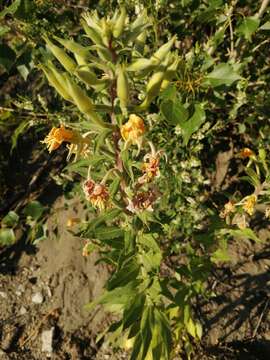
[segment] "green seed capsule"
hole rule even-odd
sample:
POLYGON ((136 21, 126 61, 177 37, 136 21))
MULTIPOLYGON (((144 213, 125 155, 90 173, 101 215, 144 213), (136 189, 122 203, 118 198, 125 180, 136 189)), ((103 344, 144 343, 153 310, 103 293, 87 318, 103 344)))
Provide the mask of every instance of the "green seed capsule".
POLYGON ((102 44, 103 44, 102 38, 100 34, 101 32, 101 28, 99 33, 95 28, 89 26, 86 22, 82 20, 81 23, 85 32, 88 38, 89 37, 92 41, 93 43, 101 45, 102 44))
POLYGON ((73 73, 77 65, 76 64, 74 60, 69 56, 68 56, 62 48, 60 48, 52 43, 47 37, 44 37, 44 41, 45 40, 48 47, 53 54, 61 64, 68 72, 73 73))
POLYGON ((87 85, 90 86, 96 85, 100 82, 99 81, 94 73, 88 70, 87 67, 84 67, 77 70, 76 69, 75 75, 82 81, 87 85))
POLYGON ((117 80, 117 95, 120 101, 120 106, 122 110, 125 114, 126 111, 126 108, 128 104, 129 98, 129 88, 127 75, 125 70, 123 66, 119 66, 117 80))
POLYGON ((94 111, 94 106, 91 100, 79 86, 69 78, 67 77, 66 76, 67 87, 70 94, 79 110, 85 114, 94 111))
MULTIPOLYGON (((40 65, 40 67, 45 74, 49 82, 55 89, 59 94, 61 96, 66 100, 68 101, 72 101, 72 99, 66 90, 66 87, 61 84, 58 80, 53 72, 50 68, 43 65, 40 65)), ((63 78, 62 80, 64 80, 63 78)))
POLYGON ((91 100, 80 87, 67 76, 66 75, 66 80, 68 91, 72 97, 76 106, 77 106, 80 111, 86 115, 94 122, 100 127, 108 128, 107 124, 103 122, 103 121, 95 111, 95 109, 94 105, 91 100))
POLYGON ((140 71, 148 69, 152 69, 156 66, 153 63, 153 61, 151 59, 141 58, 137 60, 128 67, 127 70, 128 71, 134 72, 135 71, 140 71))
POLYGON ((176 37, 175 35, 173 38, 163 45, 155 52, 151 58, 152 61, 158 64, 164 59, 169 52, 175 41, 176 37))
POLYGON ((68 50, 75 54, 76 54, 86 59, 89 53, 89 50, 85 47, 79 44, 72 40, 62 39, 56 36, 54 36, 55 39, 68 50))
POLYGON ((124 6, 123 8, 122 6, 120 14, 117 21, 116 22, 113 28, 113 36, 116 38, 120 37, 122 34, 124 29, 127 16, 126 10, 124 6))

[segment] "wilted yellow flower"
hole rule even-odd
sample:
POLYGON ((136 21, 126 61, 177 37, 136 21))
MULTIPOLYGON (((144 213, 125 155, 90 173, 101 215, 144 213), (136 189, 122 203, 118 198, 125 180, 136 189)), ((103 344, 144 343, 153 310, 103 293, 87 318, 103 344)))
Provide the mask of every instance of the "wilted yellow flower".
POLYGON ((234 204, 231 200, 229 201, 224 205, 224 209, 221 211, 220 216, 222 218, 226 218, 227 216, 235 211, 235 206, 234 204))
POLYGON ((91 202, 93 206, 98 208, 101 210, 105 209, 107 207, 109 198, 109 194, 107 189, 105 185, 100 183, 101 184, 97 184, 91 179, 89 179, 84 183, 83 188, 84 192, 87 200, 91 202))
POLYGON ((244 203, 243 208, 250 216, 254 213, 254 208, 257 200, 257 196, 253 194, 247 197, 246 198, 244 203))
POLYGON ((128 210, 133 213, 138 212, 145 210, 149 211, 153 211, 153 206, 152 208, 153 203, 157 200, 158 195, 156 191, 152 189, 144 192, 137 193, 132 200, 129 200, 129 203, 127 207, 128 210))
POLYGON ((72 227, 77 224, 80 223, 80 219, 78 218, 69 218, 67 221, 66 226, 68 227, 72 227))
POLYGON ((53 127, 49 133, 42 142, 46 144, 49 152, 55 150, 60 147, 60 145, 64 142, 71 142, 74 136, 74 132, 65 128, 62 124, 60 127, 61 128, 57 128, 53 127))
POLYGON ((86 241, 86 242, 84 246, 82 251, 82 255, 85 257, 89 256, 91 252, 90 245, 91 244, 90 241, 86 241))
POLYGON ((144 158, 144 162, 142 166, 142 170, 144 174, 144 175, 139 178, 138 181, 141 184, 149 182, 153 180, 153 178, 158 177, 160 176, 159 165, 159 155, 157 154, 153 155, 151 154, 147 154, 144 158))
POLYGON ((134 144, 138 143, 141 139, 145 131, 145 127, 143 119, 138 116, 134 114, 131 114, 128 121, 122 126, 120 130, 122 136, 125 141, 134 144))
POLYGON ((265 217, 268 219, 270 219, 270 207, 268 206, 265 210, 265 217))
POLYGON ((239 154, 241 158, 249 158, 254 155, 255 155, 253 151, 252 150, 248 148, 245 148, 241 150, 240 154, 239 154))

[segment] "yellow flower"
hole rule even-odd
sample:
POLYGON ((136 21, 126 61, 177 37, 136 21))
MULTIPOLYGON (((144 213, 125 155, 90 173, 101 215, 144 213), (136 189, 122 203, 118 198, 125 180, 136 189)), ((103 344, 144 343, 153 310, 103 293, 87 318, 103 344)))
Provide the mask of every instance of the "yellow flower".
POLYGON ((134 144, 138 143, 141 139, 145 131, 145 127, 143 119, 138 116, 134 114, 131 114, 128 121, 122 126, 120 130, 122 136, 125 141, 134 144))
POLYGON ((252 150, 248 148, 245 148, 241 150, 240 154, 239 154, 241 158, 249 158, 254 155, 255 155, 253 151, 252 150))
POLYGON ((253 194, 247 197, 246 198, 244 203, 243 208, 250 216, 254 213, 254 209, 257 199, 256 195, 253 194))
POLYGON ((62 125, 58 128, 53 127, 50 132, 45 138, 45 139, 41 142, 46 144, 49 152, 51 152, 56 149, 60 147, 60 145, 64 142, 71 142, 74 136, 74 135, 73 131, 67 129, 62 125))

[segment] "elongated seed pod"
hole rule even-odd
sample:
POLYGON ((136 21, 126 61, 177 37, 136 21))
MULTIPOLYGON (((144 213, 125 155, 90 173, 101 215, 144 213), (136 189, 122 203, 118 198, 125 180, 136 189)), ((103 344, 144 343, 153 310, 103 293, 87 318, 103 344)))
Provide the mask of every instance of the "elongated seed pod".
POLYGON ((146 40, 147 34, 145 30, 144 32, 143 32, 139 35, 135 41, 135 48, 139 53, 143 54, 146 40))
POLYGON ((167 56, 167 57, 164 61, 160 66, 157 72, 154 73, 149 80, 147 84, 146 91, 146 96, 143 102, 139 105, 139 109, 144 110, 148 107, 154 98, 159 94, 161 87, 162 82, 164 79, 167 68, 170 61, 170 56, 167 56))
POLYGON ((103 44, 102 38, 100 33, 95 29, 94 28, 89 26, 86 22, 87 21, 82 20, 81 23, 82 26, 87 36, 87 37, 91 39, 93 43, 101 45, 102 44, 103 44))
POLYGON ((75 104, 82 113, 86 114, 90 113, 94 111, 94 106, 91 100, 79 86, 69 78, 66 78, 67 86, 68 91, 73 99, 75 104))
POLYGON ((89 55, 89 50, 85 47, 79 44, 72 40, 62 39, 56 36, 53 37, 63 46, 68 50, 75 54, 87 59, 88 53, 89 55))
POLYGON ((96 50, 98 54, 102 60, 107 62, 107 61, 111 62, 113 61, 111 52, 109 50, 107 47, 100 45, 94 45, 90 48, 96 50))
POLYGON ((116 38, 120 37, 122 34, 124 29, 127 16, 126 10, 124 6, 123 8, 122 6, 120 14, 117 21, 116 22, 113 28, 113 36, 116 38))
POLYGON ((74 60, 69 56, 66 53, 63 49, 55 45, 46 37, 44 37, 44 41, 45 40, 48 47, 53 54, 61 64, 68 72, 73 73, 77 65, 76 64, 74 60))
POLYGON ((166 55, 168 55, 169 52, 175 41, 176 37, 175 35, 173 38, 168 41, 168 42, 163 45, 152 55, 151 59, 152 61, 157 63, 158 64, 165 59, 166 55))
POLYGON ((55 88, 55 89, 59 94, 62 97, 66 100, 68 101, 72 101, 72 99, 68 93, 65 86, 62 86, 59 82, 50 68, 45 66, 41 64, 40 67, 46 76, 51 86, 55 88))
POLYGON ((119 66, 118 70, 117 81, 117 95, 120 101, 120 106, 122 110, 125 114, 126 111, 126 108, 128 104, 129 96, 129 88, 127 75, 125 70, 123 66, 119 66))
POLYGON ((127 67, 127 71, 133 72, 140 71, 148 69, 153 69, 155 66, 154 62, 150 59, 143 58, 139 58, 133 63, 129 66, 127 67))
POLYGON ((74 52, 74 56, 78 65, 80 66, 87 65, 88 63, 88 61, 83 57, 82 57, 79 55, 75 53, 74 52))
POLYGON ((75 75, 82 81, 87 85, 90 86, 96 85, 100 82, 99 81, 96 76, 94 72, 89 71, 89 70, 86 66, 75 71, 75 75))
POLYGON ((91 100, 81 88, 67 76, 66 77, 67 89, 73 99, 75 104, 81 112, 88 116, 88 117, 100 127, 102 127, 106 128, 107 126, 95 111, 95 109, 94 105, 91 100))
POLYGON ((171 65, 169 65, 165 73, 164 78, 161 85, 161 90, 165 90, 168 86, 173 78, 176 74, 180 62, 180 58, 178 57, 176 57, 174 61, 171 65))

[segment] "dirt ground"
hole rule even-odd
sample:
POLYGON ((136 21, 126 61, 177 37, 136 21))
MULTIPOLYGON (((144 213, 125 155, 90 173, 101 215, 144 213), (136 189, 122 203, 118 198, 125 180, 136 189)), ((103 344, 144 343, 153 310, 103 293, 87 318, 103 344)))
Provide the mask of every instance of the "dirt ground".
MULTIPOLYGON (((94 313, 88 313, 83 306, 100 294, 108 275, 107 269, 102 265, 95 265, 97 253, 86 258, 82 257, 83 240, 71 234, 67 226, 67 220, 71 217, 84 218, 84 210, 78 200, 66 200, 60 196, 54 204, 53 215, 48 219, 49 239, 38 244, 37 248, 23 244, 0 253, 0 360, 42 360, 48 358, 57 360, 126 359, 126 354, 115 354, 101 342, 96 344, 96 336, 109 325, 111 318, 99 308, 94 313), (53 338, 48 342, 52 349, 46 348, 45 334, 53 338)), ((199 300, 196 310, 204 327, 204 336, 203 343, 195 354, 194 359, 226 359, 265 360, 270 358, 270 318, 269 311, 270 289, 270 263, 269 230, 265 228, 260 231, 260 237, 266 241, 260 244, 255 244, 243 239, 231 242, 230 247, 231 263, 215 269, 209 281, 209 288, 219 295, 207 301, 199 300)))

